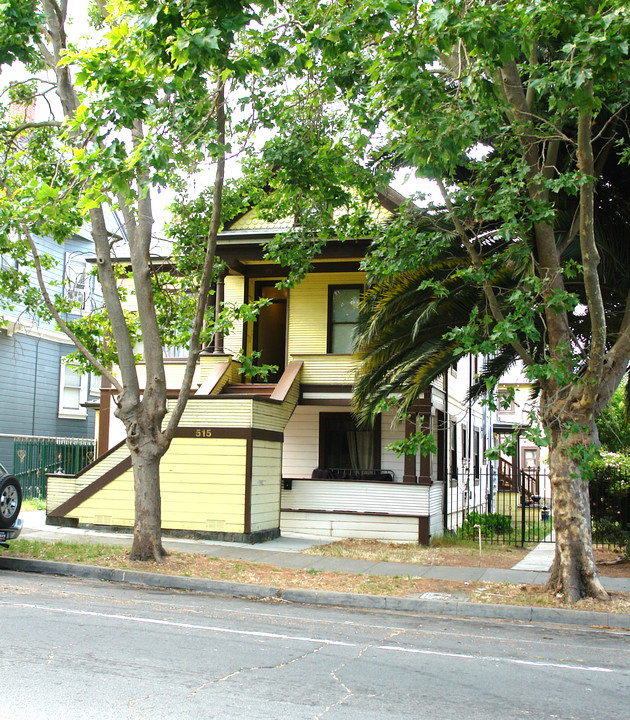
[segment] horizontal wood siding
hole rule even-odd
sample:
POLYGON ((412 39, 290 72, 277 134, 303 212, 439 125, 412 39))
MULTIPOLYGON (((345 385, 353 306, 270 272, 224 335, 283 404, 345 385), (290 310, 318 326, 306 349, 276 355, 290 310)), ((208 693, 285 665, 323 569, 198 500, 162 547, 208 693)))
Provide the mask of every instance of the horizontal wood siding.
MULTIPOLYGON (((168 390, 177 390, 181 387, 185 371, 185 362, 179 362, 171 363, 166 361, 164 365, 165 369, 166 385, 168 390)), ((140 387, 143 388, 146 386, 146 365, 142 362, 136 365, 136 370, 140 387)), ((191 386, 193 392, 201 381, 200 376, 199 366, 197 365, 191 386)))
MULTIPOLYGON (((326 273, 308 274, 301 283, 291 290, 289 305, 289 321, 288 348, 289 356, 306 353, 326 353, 327 347, 327 337, 328 289, 329 285, 360 284, 365 283, 365 274, 360 272, 348 273, 326 273)), ((304 376, 302 382, 308 382, 304 376)))
POLYGON ((310 478, 313 470, 318 467, 319 445, 319 414, 320 408, 313 406, 298 406, 295 410, 285 429, 284 435, 282 467, 284 477, 310 478))
POLYGON ((430 511, 429 530, 431 537, 438 537, 443 535, 443 506, 444 482, 435 482, 430 489, 430 511))
POLYGON ((129 469, 94 495, 86 500, 74 509, 67 513, 67 517, 78 519, 80 524, 112 525, 113 526, 132 527, 134 523, 134 492, 133 471, 129 469))
MULTIPOLYGON (((190 427, 219 426, 228 428, 239 427, 252 427, 252 399, 231 398, 195 399, 189 400, 179 424, 180 427, 190 427)), ((169 407, 173 407, 175 401, 169 401, 169 407)))
POLYGON ((254 402, 253 407, 253 427, 262 429, 266 429, 279 432, 283 432, 293 411, 294 404, 288 400, 281 404, 261 402, 254 402))
MULTIPOLYGON (((244 532, 246 441, 238 439, 203 439, 175 438, 161 463, 162 528, 167 529, 178 529, 198 531, 244 532)), ((74 510, 68 513, 68 517, 78 518, 80 524, 96 524, 132 527, 134 520, 133 472, 128 470, 74 510)))
POLYGON ((393 515, 427 516, 429 512, 429 488, 425 486, 397 483, 382 483, 308 480, 294 479, 292 485, 292 490, 282 490, 281 506, 282 510, 319 511, 338 511, 362 513, 382 513, 393 515))
POLYGON ((106 455, 86 471, 75 478, 52 475, 48 476, 47 489, 47 513, 54 515, 55 508, 98 479, 104 474, 116 466, 129 455, 129 451, 125 445, 106 455))
POLYGON ((183 438, 176 438, 164 459, 161 468, 162 506, 162 524, 165 529, 183 529, 201 531, 244 532, 246 441, 239 439, 217 439, 203 440, 183 438))
POLYGON ((304 362, 301 378, 301 382, 305 384, 328 385, 349 385, 353 384, 356 372, 357 362, 351 355, 327 355, 324 350, 324 354, 314 355, 292 353, 289 359, 304 362))
POLYGON ((305 513, 282 511, 281 516, 281 532, 323 537, 328 537, 332 540, 347 538, 360 538, 386 540, 393 542, 418 542, 418 518, 383 517, 367 515, 305 513))
MULTIPOLYGON (((6 330, 0 330, 0 393, 2 412, 0 412, 0 433, 8 435, 50 437, 94 437, 94 414, 91 410, 82 416, 68 419, 59 417, 59 398, 61 358, 73 348, 68 344, 17 332, 8 337, 6 330)), ((11 440, 3 444, 0 462, 11 471, 13 462, 13 445, 11 440)))
POLYGON ((391 411, 382 415, 381 426, 381 468, 393 471, 396 481, 401 482, 404 474, 404 455, 397 457, 396 453, 387 447, 393 442, 404 439, 404 424, 399 424, 392 426, 394 415, 391 411))
POLYGON ((279 528, 280 516, 281 455, 281 443, 261 441, 256 440, 253 443, 252 470, 251 517, 251 531, 279 528))

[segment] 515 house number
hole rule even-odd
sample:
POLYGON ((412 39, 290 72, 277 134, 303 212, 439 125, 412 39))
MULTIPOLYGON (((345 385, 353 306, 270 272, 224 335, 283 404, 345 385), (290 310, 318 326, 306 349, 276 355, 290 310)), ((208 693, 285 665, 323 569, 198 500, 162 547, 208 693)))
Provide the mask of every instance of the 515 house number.
POLYGON ((209 429, 198 428, 195 432, 195 437, 200 438, 210 438, 212 435, 212 431, 209 429))

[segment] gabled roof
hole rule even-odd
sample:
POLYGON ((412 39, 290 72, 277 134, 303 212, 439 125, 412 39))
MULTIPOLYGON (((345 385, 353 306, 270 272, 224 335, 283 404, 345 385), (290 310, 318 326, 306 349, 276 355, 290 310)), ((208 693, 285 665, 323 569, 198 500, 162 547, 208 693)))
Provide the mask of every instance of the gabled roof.
MULTIPOLYGON (((295 226, 292 218, 282 218, 272 221, 265 220, 261 217, 256 207, 252 207, 239 215, 226 226, 219 236, 219 240, 227 241, 234 240, 257 242, 281 232, 286 232, 295 226)), ((407 199, 396 191, 388 187, 383 191, 377 193, 376 200, 369 208, 373 218, 378 224, 383 224, 389 220, 407 199)), ((341 215, 342 209, 335 214, 341 215)))

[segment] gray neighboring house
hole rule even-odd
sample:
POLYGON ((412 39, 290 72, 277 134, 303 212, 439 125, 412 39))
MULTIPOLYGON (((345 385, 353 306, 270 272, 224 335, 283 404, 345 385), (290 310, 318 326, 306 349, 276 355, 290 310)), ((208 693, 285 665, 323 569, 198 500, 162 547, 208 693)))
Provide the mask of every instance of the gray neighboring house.
MULTIPOLYGON (((95 412, 85 407, 86 402, 98 399, 100 392, 99 378, 91 375, 78 375, 71 366, 62 363, 62 358, 73 350, 74 346, 64 334, 55 329, 55 324, 44 320, 19 306, 8 310, 0 310, 0 462, 10 472, 19 475, 20 468, 14 466, 14 437, 55 438, 94 438, 95 412)), ((49 286, 51 292, 61 292, 62 283, 65 296, 81 302, 82 307, 76 313, 87 313, 101 305, 95 279, 90 275, 86 260, 93 252, 90 228, 86 226, 61 246, 51 239, 36 237, 39 247, 57 260, 57 264, 45 272, 47 283, 56 282, 57 286, 49 286)), ((3 264, 15 262, 5 255, 1 257, 3 264)))

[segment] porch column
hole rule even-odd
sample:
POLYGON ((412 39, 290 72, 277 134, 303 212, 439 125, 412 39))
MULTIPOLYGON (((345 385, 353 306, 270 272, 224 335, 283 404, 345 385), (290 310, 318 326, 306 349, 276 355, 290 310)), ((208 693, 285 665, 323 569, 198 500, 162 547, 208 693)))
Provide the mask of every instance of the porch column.
MULTIPOLYGON (((223 307, 224 299, 224 285, 225 271, 222 270, 219 274, 217 278, 215 293, 215 318, 218 316, 223 307)), ((214 335, 213 342, 213 354, 220 355, 224 355, 224 338, 221 332, 217 331, 214 335)))
MULTIPOLYGON (((416 468, 416 455, 412 456, 405 454, 404 459, 404 466, 403 483, 417 483, 416 468)), ((405 420, 405 439, 410 438, 416 431, 416 415, 412 415, 405 420)))
MULTIPOLYGON (((432 485, 433 481, 431 477, 431 459, 430 455, 424 455, 420 452, 419 457, 419 471, 417 480, 418 484, 428 486, 432 485)), ((421 424, 420 429, 423 435, 427 435, 431 433, 431 408, 430 405, 423 410, 422 414, 418 414, 416 422, 417 424, 421 417, 421 424)))

